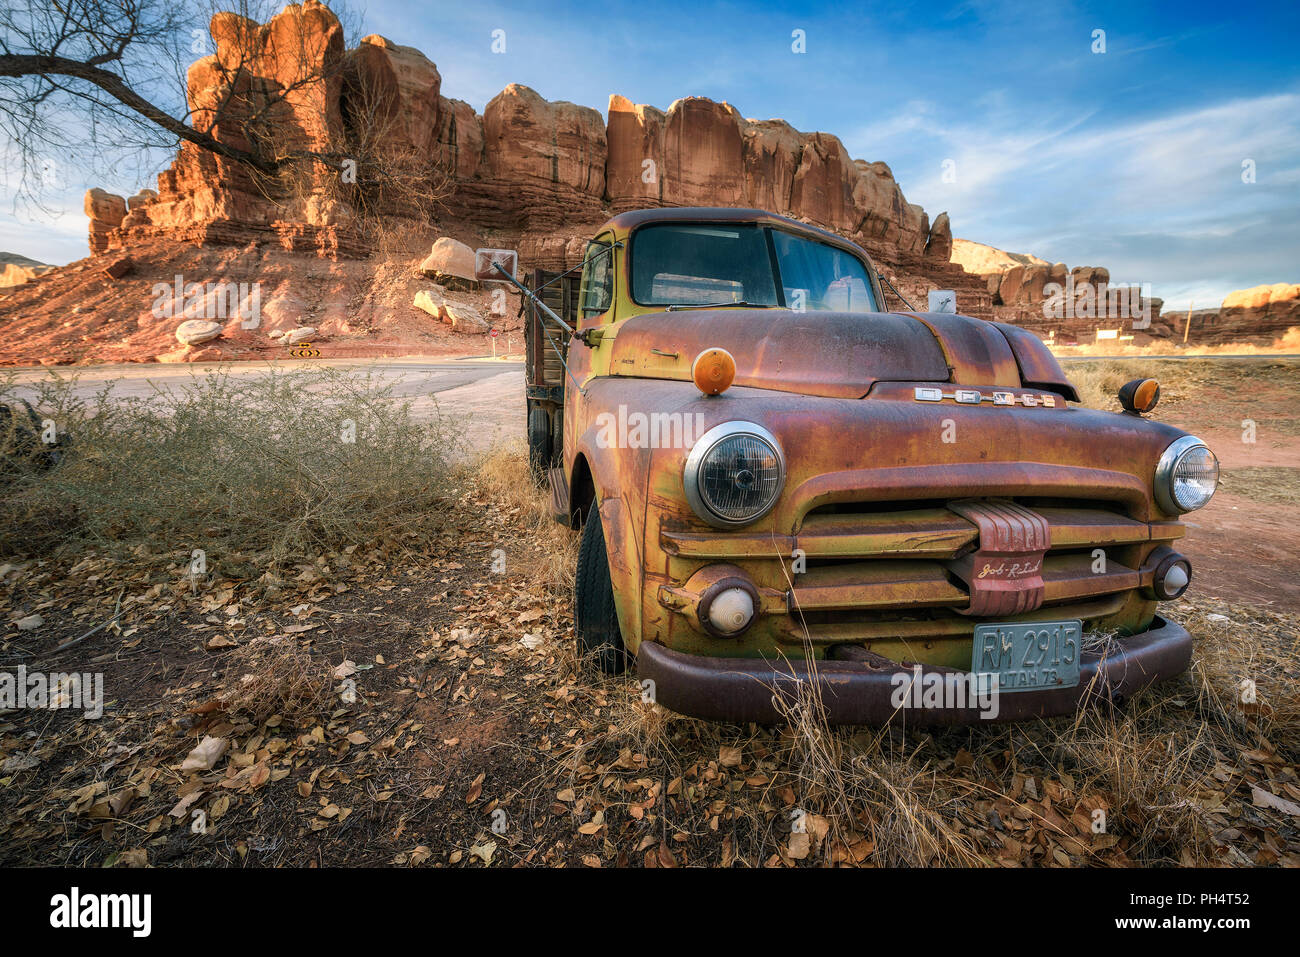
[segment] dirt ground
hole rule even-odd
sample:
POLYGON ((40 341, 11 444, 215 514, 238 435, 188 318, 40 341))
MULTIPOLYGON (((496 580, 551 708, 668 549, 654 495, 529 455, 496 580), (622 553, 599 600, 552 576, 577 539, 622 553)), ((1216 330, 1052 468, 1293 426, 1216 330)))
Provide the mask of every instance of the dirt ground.
POLYGON ((1150 374, 1162 382, 1162 399, 1153 416, 1205 439, 1220 460, 1222 483, 1210 505, 1184 519, 1189 531, 1179 547, 1192 559, 1196 593, 1293 613, 1300 612, 1300 483, 1300 359, 1270 359, 1132 360, 1121 362, 1110 360, 1065 363, 1068 376, 1084 379, 1084 387, 1106 380, 1108 397, 1113 395, 1113 385, 1150 374))
POLYGON ((332 551, 285 570, 275 583, 215 573, 197 581, 186 573, 186 552, 118 562, 96 555, 12 563, 0 569, 0 670, 102 673, 106 705, 98 720, 69 709, 0 710, 0 864, 99 866, 684 866, 973 865, 977 866, 1300 865, 1300 617, 1283 558, 1294 556, 1296 442, 1294 364, 1274 370, 1212 370, 1170 378, 1161 414, 1211 440, 1225 466, 1225 491, 1190 530, 1186 548, 1197 563, 1193 596, 1168 608, 1196 637, 1192 669, 1116 710, 1045 721, 920 733, 895 728, 822 730, 804 720, 782 728, 710 725, 644 703, 634 678, 597 678, 574 657, 569 595, 576 540, 546 520, 544 498, 527 484, 520 452, 498 452, 423 529, 419 544, 332 551), (1254 447, 1233 430, 1248 411, 1258 423, 1254 447), (34 630, 17 626, 28 615, 44 619, 34 630))

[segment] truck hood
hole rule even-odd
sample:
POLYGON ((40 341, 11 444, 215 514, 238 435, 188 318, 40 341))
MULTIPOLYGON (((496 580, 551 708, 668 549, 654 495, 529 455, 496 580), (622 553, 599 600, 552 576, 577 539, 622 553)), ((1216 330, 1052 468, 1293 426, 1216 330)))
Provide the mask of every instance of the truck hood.
POLYGON ((1049 389, 1078 402, 1056 359, 1033 334, 1013 326, 950 314, 797 312, 783 309, 729 309, 646 313, 623 322, 608 345, 612 350, 610 372, 615 375, 690 381, 692 361, 704 349, 721 346, 737 361, 736 385, 835 398, 862 398, 877 381, 928 382, 987 387, 1029 387, 1049 389))

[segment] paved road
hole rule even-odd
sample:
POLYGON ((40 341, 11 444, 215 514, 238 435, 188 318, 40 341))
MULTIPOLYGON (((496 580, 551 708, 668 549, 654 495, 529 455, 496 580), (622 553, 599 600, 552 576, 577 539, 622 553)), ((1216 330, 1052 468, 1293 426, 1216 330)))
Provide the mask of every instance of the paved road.
MULTIPOLYGON (((328 362, 332 368, 354 371, 358 376, 369 372, 392 386, 394 396, 412 399, 413 412, 421 417, 441 413, 464 425, 467 443, 475 450, 485 450, 498 440, 522 435, 525 418, 523 362, 512 361, 399 359, 338 359, 328 362)), ((58 375, 76 375, 75 393, 87 399, 111 383, 114 397, 150 397, 159 389, 177 388, 220 368, 233 378, 262 373, 272 367, 280 371, 320 364, 314 360, 293 361, 277 360, 273 363, 142 365, 135 364, 90 366, 58 370, 58 375)), ((15 371, 18 395, 32 398, 31 384, 51 375, 49 369, 15 371)))
POLYGON ((1225 359, 1266 360, 1300 358, 1300 354, 1222 354, 1204 355, 1175 354, 1171 355, 1103 355, 1081 356, 1056 356, 1061 361, 1090 361, 1101 360, 1132 361, 1157 359, 1162 360, 1225 359))

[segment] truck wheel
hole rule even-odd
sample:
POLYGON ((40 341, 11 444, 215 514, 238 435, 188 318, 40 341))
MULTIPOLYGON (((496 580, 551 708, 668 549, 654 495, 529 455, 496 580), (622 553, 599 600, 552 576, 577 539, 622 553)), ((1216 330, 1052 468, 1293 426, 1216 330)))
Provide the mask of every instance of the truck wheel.
POLYGON ((535 483, 540 487, 546 484, 546 473, 551 463, 551 426, 546 409, 540 406, 533 406, 528 413, 528 444, 530 472, 535 483))
POLYGON ((602 524, 598 509, 593 505, 585 524, 580 545, 575 590, 575 629, 577 636, 577 649, 581 658, 592 661, 604 674, 617 675, 624 671, 628 663, 626 651, 619 627, 602 524))

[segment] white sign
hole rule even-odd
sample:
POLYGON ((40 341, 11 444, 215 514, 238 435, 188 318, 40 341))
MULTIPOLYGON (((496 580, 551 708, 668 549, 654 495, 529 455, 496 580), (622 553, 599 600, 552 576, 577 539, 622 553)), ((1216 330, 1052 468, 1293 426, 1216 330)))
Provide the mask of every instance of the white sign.
POLYGON ((928 311, 932 313, 938 313, 957 314, 955 291, 949 290, 931 290, 928 294, 928 311))

